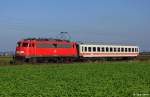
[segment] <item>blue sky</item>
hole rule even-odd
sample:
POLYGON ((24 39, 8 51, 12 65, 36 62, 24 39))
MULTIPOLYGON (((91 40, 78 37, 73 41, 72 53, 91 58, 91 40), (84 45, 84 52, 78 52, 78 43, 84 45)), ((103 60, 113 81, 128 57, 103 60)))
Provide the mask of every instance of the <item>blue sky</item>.
POLYGON ((91 41, 95 41, 117 43, 123 43, 127 44, 128 43, 135 44, 140 46, 142 50, 150 51, 150 44, 149 46, 150 38, 150 0, 0 0, 0 51, 14 50, 16 45, 16 41, 23 38, 32 37, 53 37, 58 36, 59 32, 66 31, 70 33, 72 40, 91 41))

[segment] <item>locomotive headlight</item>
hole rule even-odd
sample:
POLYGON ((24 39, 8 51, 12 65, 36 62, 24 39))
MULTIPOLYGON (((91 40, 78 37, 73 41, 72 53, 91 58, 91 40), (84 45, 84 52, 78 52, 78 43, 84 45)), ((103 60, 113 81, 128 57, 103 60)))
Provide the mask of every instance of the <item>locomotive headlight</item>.
POLYGON ((23 51, 16 51, 16 54, 23 54, 25 52, 23 51))
POLYGON ((24 51, 20 51, 21 54, 25 52, 24 51))

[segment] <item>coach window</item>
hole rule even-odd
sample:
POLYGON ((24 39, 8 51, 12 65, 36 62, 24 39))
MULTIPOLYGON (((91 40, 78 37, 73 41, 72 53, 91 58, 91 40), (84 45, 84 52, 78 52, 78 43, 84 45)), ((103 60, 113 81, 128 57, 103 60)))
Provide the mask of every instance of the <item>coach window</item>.
POLYGON ((116 48, 114 48, 114 52, 116 52, 116 48))
POLYGON ((128 52, 131 52, 131 48, 128 48, 128 52))
POLYGON ((96 52, 96 47, 93 47, 93 52, 96 52))
POLYGON ((87 47, 86 48, 85 46, 84 51, 87 52, 87 47))
POLYGON ((136 47, 134 51, 137 52, 136 47))
POLYGON ((138 52, 138 48, 136 48, 137 53, 138 52))
POLYGON ((84 47, 82 45, 82 53, 84 51, 84 47))
POLYGON ((127 52, 127 48, 125 48, 125 52, 127 52))
POLYGON ((110 48, 110 52, 114 51, 113 50, 111 46, 110 48))
POLYGON ((121 48, 121 52, 124 52, 124 48, 121 48))
POLYGON ((135 52, 137 52, 137 49, 135 47, 135 52))
POLYGON ((97 52, 100 52, 100 47, 97 47, 97 52))
POLYGON ((137 48, 135 48, 135 52, 137 52, 137 48))
POLYGON ((91 47, 88 47, 88 51, 91 52, 91 47))
POLYGON ((134 52, 134 48, 132 48, 132 52, 134 52))
POLYGON ((120 52, 120 48, 118 48, 118 52, 120 52))
POLYGON ((110 51, 109 50, 108 46, 107 48, 106 46, 106 52, 110 51))
POLYGON ((102 48, 102 52, 105 52, 105 50, 103 46, 102 48))

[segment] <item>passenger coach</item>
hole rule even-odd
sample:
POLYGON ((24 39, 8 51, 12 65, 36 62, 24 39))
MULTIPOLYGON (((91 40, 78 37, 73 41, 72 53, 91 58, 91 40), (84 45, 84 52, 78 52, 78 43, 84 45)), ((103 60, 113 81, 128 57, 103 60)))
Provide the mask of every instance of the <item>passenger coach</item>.
POLYGON ((79 55, 84 58, 87 57, 85 58, 90 57, 88 58, 98 57, 102 58, 102 57, 106 58, 110 57, 108 58, 131 58, 135 57, 139 55, 139 47, 137 46, 130 45, 126 45, 110 44, 94 43, 82 43, 80 44, 79 45, 79 55))

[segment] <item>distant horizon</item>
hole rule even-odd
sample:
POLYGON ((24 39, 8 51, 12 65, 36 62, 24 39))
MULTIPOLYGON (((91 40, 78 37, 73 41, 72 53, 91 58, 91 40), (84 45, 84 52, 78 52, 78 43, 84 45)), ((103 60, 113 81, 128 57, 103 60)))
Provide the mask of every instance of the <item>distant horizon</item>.
POLYGON ((34 37, 53 37, 57 36, 62 31, 69 32, 73 40, 88 41, 94 41, 114 43, 130 43, 138 45, 142 51, 150 51, 150 44, 149 46, 150 37, 149 39, 150 33, 150 0, 135 0, 137 1, 131 0, 60 0, 24 0, 26 1, 18 0, 1 0, 0 3, 0 51, 14 51, 17 41, 23 38, 34 37))

